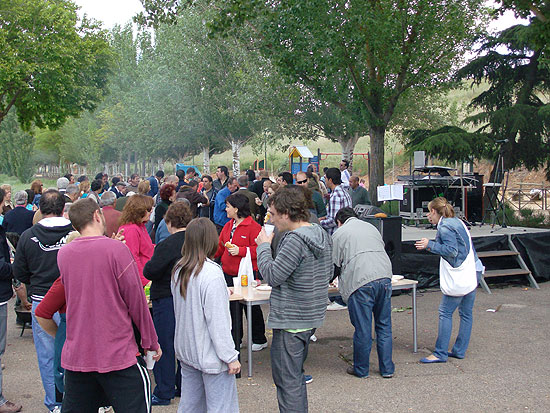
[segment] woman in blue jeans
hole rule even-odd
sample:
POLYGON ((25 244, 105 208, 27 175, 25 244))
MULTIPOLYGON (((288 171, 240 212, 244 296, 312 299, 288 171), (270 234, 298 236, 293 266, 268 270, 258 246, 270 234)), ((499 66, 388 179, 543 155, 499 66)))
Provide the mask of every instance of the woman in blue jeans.
POLYGON ((414 244, 418 250, 426 250, 440 256, 440 285, 443 295, 439 308, 439 321, 438 336, 433 354, 420 360, 423 363, 439 363, 446 362, 449 357, 464 358, 469 343, 473 320, 472 312, 475 299, 475 291, 478 283, 477 268, 482 268, 472 243, 468 230, 462 221, 456 217, 452 206, 444 197, 437 197, 428 204, 428 219, 433 225, 437 225, 437 232, 435 240, 421 239, 414 244), (448 351, 452 330, 452 315, 458 307, 460 318, 460 326, 457 338, 451 351, 448 351))

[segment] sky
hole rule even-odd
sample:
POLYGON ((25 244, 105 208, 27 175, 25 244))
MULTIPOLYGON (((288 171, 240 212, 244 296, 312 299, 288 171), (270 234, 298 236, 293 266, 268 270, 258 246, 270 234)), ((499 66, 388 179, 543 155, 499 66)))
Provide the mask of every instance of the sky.
MULTIPOLYGON (((103 22, 105 28, 110 29, 117 23, 123 25, 130 20, 134 15, 143 10, 140 0, 73 0, 77 5, 81 7, 80 14, 85 13, 90 17, 103 22)), ((518 21, 511 12, 506 14, 497 21, 490 23, 490 30, 501 30, 514 24, 518 21)))
POLYGON ((126 23, 131 20, 134 15, 143 10, 140 0, 73 0, 77 5, 81 7, 80 14, 86 13, 90 17, 103 22, 105 28, 110 29, 116 24, 124 25, 126 23))

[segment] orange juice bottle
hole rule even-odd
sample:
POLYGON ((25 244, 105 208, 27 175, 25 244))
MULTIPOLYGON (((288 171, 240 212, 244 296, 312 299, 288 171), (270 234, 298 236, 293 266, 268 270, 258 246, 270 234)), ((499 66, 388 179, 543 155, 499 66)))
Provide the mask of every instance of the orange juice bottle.
POLYGON ((244 274, 240 276, 241 282, 241 286, 244 287, 248 286, 248 278, 246 274, 244 274))

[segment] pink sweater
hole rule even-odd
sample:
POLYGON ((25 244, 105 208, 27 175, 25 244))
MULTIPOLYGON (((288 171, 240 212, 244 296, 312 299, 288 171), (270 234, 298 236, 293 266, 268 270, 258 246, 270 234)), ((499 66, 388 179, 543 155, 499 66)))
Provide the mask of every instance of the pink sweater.
POLYGON ((62 353, 61 366, 71 371, 103 373, 125 369, 136 364, 136 356, 138 349, 132 323, 135 324, 141 335, 141 344, 144 349, 157 350, 159 346, 157 337, 139 277, 137 266, 128 248, 121 242, 102 236, 78 238, 60 249, 58 256, 58 265, 62 282, 65 288, 67 331, 66 341, 62 353))
POLYGON ((152 257, 154 250, 154 246, 144 224, 139 225, 135 224, 126 224, 119 227, 119 230, 124 229, 123 235, 126 242, 126 245, 130 250, 137 264, 142 286, 148 284, 150 280, 146 279, 143 274, 143 270, 145 265, 152 257))

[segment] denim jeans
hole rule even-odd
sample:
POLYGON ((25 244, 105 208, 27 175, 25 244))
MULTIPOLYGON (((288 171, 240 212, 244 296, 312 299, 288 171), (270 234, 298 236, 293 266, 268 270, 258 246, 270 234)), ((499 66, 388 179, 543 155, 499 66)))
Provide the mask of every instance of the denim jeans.
POLYGON ((153 321, 158 338, 159 344, 162 350, 162 356, 160 360, 155 363, 153 371, 155 379, 156 386, 153 393, 156 397, 163 399, 172 399, 175 395, 176 380, 177 376, 176 369, 176 363, 174 346, 175 324, 175 316, 172 296, 158 299, 152 300, 153 317, 153 321))
POLYGON ((55 345, 54 368, 54 378, 56 387, 59 393, 64 393, 64 370, 61 366, 61 356, 63 347, 66 340, 66 314, 62 313, 60 316, 60 321, 56 335, 54 341, 55 345))
MULTIPOLYGON (((61 406, 61 402, 56 402, 56 395, 54 377, 54 368, 55 342, 54 338, 44 331, 37 321, 35 315, 35 310, 40 301, 32 301, 32 324, 33 338, 36 351, 38 364, 45 395, 44 404, 49 410, 53 410, 57 406, 61 406)), ((60 322, 59 313, 55 313, 53 319, 58 326, 60 322)))
POLYGON ((380 374, 385 375, 394 373, 395 368, 392 358, 391 300, 392 291, 390 278, 384 278, 367 283, 351 294, 348 300, 348 309, 351 322, 355 329, 353 340, 353 355, 355 372, 358 377, 365 377, 369 375, 369 362, 372 343, 372 316, 374 316, 377 349, 380 374))
POLYGON ((457 358, 464 358, 467 349, 469 344, 473 321, 473 316, 472 311, 476 294, 475 288, 472 292, 464 296, 458 297, 443 295, 439 308, 439 318, 438 337, 436 343, 434 354, 440 360, 448 360, 448 349, 452 331, 452 317, 454 312, 458 306, 460 318, 460 325, 458 334, 454 345, 451 351, 457 358))
POLYGON ((315 329, 310 330, 298 333, 293 333, 280 329, 273 329, 273 337, 271 347, 271 356, 272 374, 274 382, 277 388, 277 395, 280 413, 298 412, 303 413, 308 411, 307 391, 303 371, 304 363, 307 357, 310 338, 314 333, 315 329))

